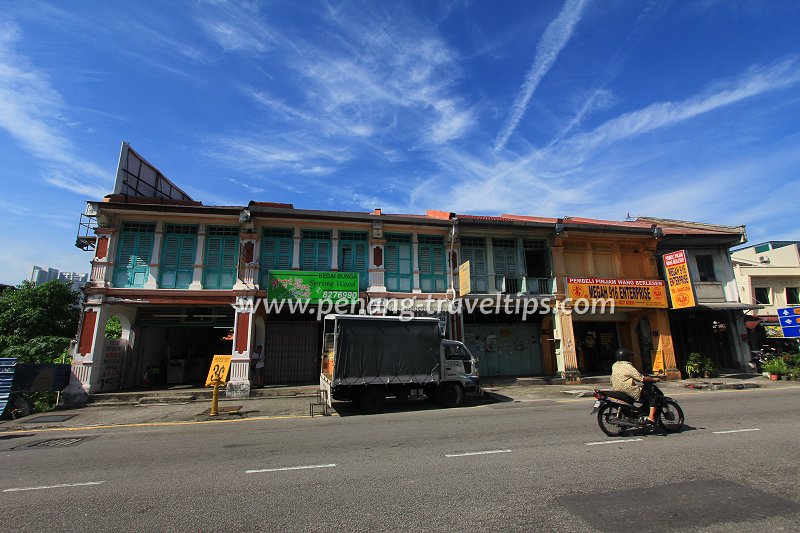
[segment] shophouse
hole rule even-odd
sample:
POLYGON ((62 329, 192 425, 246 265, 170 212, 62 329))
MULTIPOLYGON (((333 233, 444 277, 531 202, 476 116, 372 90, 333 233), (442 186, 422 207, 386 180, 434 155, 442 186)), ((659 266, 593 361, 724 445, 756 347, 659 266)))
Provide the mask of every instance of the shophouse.
POLYGON ((679 368, 684 368, 688 355, 695 352, 710 358, 718 368, 738 370, 745 368, 750 359, 744 311, 758 309, 757 305, 740 302, 739 294, 730 257, 730 249, 747 241, 744 226, 727 226, 640 216, 637 221, 658 225, 664 235, 658 241, 657 252, 660 277, 667 280, 665 261, 682 261, 688 270, 691 300, 679 305, 673 297, 669 316, 675 347, 676 360, 679 368))
POLYGON ((796 352, 800 347, 796 338, 785 338, 779 324, 778 309, 800 306, 800 241, 770 241, 741 248, 732 252, 731 257, 737 285, 743 301, 758 306, 747 319, 751 348, 755 350, 765 346, 796 352))

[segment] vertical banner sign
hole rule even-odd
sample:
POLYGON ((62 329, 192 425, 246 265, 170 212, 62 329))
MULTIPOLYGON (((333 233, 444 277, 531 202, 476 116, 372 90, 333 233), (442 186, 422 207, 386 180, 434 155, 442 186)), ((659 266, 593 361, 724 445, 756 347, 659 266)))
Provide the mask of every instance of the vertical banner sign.
POLYGON ((663 350, 651 350, 651 359, 653 363, 652 368, 652 373, 658 374, 659 373, 663 373, 665 369, 664 359, 663 354, 663 350))
POLYGON ((99 383, 99 390, 115 390, 121 388, 121 375, 125 352, 127 345, 127 340, 121 339, 105 339, 103 363, 99 383))
POLYGON ((232 355, 215 355, 210 366, 209 371, 205 385, 209 387, 213 385, 214 380, 219 380, 223 383, 226 382, 231 363, 232 355))
POLYGON ((678 309, 692 307, 696 306, 696 300, 686 258, 686 254, 685 250, 664 254, 663 259, 673 309, 678 309))
POLYGON ((470 261, 466 261, 460 265, 459 270, 459 288, 460 296, 465 296, 471 292, 470 269, 470 261))

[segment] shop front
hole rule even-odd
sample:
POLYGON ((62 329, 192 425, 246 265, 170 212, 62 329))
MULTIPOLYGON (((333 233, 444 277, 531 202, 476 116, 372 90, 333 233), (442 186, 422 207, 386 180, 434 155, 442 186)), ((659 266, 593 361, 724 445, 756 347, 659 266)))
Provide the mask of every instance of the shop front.
POLYGON ((463 341, 473 354, 480 359, 480 374, 487 377, 506 376, 537 376, 545 374, 541 339, 541 315, 528 315, 526 320, 522 320, 521 314, 499 313, 483 314, 476 312, 464 314, 464 332, 463 341))

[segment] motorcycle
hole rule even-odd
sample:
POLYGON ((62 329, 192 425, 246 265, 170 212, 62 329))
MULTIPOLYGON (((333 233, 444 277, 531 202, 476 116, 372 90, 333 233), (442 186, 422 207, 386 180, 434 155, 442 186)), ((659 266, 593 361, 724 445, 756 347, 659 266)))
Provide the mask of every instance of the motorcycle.
MULTIPOLYGON (((642 404, 627 394, 616 390, 603 390, 595 389, 594 394, 595 400, 591 414, 597 413, 598 425, 605 434, 613 437, 620 436, 628 429, 645 427, 645 420, 649 414, 649 405, 642 404)), ((664 395, 660 389, 652 383, 644 383, 643 386, 650 389, 652 395, 656 396, 656 422, 665 432, 672 433, 680 431, 684 422, 684 415, 682 410, 675 400, 664 395)))

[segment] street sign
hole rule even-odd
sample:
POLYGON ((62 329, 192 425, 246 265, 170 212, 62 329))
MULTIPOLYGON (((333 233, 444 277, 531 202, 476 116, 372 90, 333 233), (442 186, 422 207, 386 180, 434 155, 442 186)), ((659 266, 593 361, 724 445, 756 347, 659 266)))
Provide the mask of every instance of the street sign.
POLYGON ((214 355, 209 371, 205 385, 210 387, 217 380, 223 383, 227 380, 227 378, 231 363, 232 355, 214 355))
POLYGON ((672 253, 664 254, 663 259, 673 309, 692 307, 696 306, 696 299, 690 273, 688 267, 685 250, 680 250, 672 253))
POLYGON ((785 338, 796 338, 800 337, 800 307, 792 307, 788 308, 778 308, 778 314, 782 331, 785 338))
POLYGON ((459 270, 459 292, 461 297, 465 296, 471 292, 471 287, 470 278, 471 274, 470 269, 470 261, 466 261, 460 265, 459 270))

